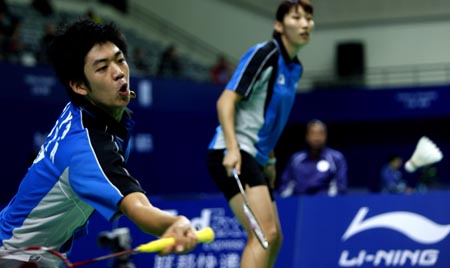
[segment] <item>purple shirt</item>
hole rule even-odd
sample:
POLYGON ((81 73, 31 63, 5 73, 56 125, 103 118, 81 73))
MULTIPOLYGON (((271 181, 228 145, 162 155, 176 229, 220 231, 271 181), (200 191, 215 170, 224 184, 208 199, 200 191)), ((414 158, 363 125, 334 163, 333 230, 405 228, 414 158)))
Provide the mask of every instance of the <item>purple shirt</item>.
POLYGON ((345 158, 342 153, 331 148, 325 147, 317 159, 311 159, 309 151, 305 150, 293 154, 282 174, 280 187, 279 190, 282 196, 288 196, 292 194, 329 194, 330 187, 334 187, 337 193, 342 194, 347 191, 347 164, 345 158))
POLYGON ((394 193, 397 192, 402 192, 406 189, 406 184, 404 180, 403 179, 403 175, 400 169, 396 169, 392 168, 389 164, 385 164, 382 168, 381 170, 381 174, 382 190, 385 191, 394 193))

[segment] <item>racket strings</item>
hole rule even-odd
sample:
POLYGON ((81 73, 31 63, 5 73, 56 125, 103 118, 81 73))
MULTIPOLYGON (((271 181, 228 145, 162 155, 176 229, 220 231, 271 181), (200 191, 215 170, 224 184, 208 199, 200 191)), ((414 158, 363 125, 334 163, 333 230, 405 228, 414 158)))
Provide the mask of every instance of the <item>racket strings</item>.
MULTIPOLYGON (((2 259, 6 260, 13 259, 25 264, 32 263, 30 264, 37 263, 41 264, 40 260, 46 256, 45 258, 52 262, 46 262, 43 267, 55 267, 61 262, 68 268, 72 268, 108 259, 126 255, 131 255, 141 253, 145 253, 158 252, 175 242, 175 238, 161 238, 148 243, 141 245, 136 248, 113 253, 85 260, 72 263, 66 256, 66 254, 45 247, 37 246, 33 246, 17 249, 8 249, 0 248, 0 268, 17 268, 16 266, 12 267, 2 266, 2 259), (53 256, 52 260, 47 259, 47 256, 53 256), (53 263, 58 259, 58 264, 53 263), (46 264, 50 263, 50 265, 46 264)), ((215 238, 214 230, 209 227, 196 231, 197 243, 211 243, 215 238)))
POLYGON ((7 260, 15 260, 20 261, 26 263, 40 263, 44 259, 51 262, 62 262, 65 266, 63 267, 73 268, 71 263, 64 254, 60 252, 46 247, 34 246, 30 246, 24 248, 12 249, 0 250, 0 259, 7 260))

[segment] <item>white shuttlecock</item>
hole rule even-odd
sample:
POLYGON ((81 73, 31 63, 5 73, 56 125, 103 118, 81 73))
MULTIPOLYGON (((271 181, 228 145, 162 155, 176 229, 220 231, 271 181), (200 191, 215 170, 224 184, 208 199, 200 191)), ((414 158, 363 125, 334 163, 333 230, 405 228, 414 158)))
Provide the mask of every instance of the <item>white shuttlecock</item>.
POLYGON ((405 170, 411 173, 415 171, 419 168, 427 165, 439 162, 443 157, 441 150, 437 147, 435 143, 425 136, 422 136, 419 140, 413 153, 411 157, 405 164, 405 170))

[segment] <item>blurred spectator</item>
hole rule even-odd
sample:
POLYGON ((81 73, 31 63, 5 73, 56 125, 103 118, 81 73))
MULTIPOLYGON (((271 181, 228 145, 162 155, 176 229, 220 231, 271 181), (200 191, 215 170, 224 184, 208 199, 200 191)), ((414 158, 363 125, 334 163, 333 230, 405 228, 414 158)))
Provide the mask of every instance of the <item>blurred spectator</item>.
POLYGON ((47 54, 47 49, 51 41, 52 41, 56 34, 56 26, 54 23, 50 22, 44 26, 44 33, 42 37, 41 38, 39 45, 39 51, 38 51, 36 56, 39 62, 39 63, 46 64, 48 63, 47 54))
POLYGON ((157 72, 157 76, 161 77, 170 78, 176 78, 181 76, 181 66, 179 57, 177 53, 177 49, 175 45, 171 44, 165 49, 161 55, 159 63, 157 72))
POLYGON ((100 2, 110 5, 121 12, 125 14, 128 13, 128 0, 100 0, 100 2))
POLYGON ((6 16, 5 12, 1 11, 0 12, 0 58, 3 60, 5 58, 4 47, 3 45, 5 41, 8 28, 8 24, 6 24, 7 20, 6 21, 6 16))
POLYGON ((228 61, 224 55, 219 55, 217 61, 213 67, 211 69, 211 79, 213 83, 222 84, 220 85, 225 85, 231 77, 233 73, 233 70, 230 63, 228 61))
POLYGON ((132 61, 133 59, 133 64, 136 70, 138 70, 138 72, 143 74, 146 75, 150 75, 150 65, 148 62, 147 58, 145 57, 145 53, 144 49, 140 47, 136 47, 133 52, 133 56, 132 61))
POLYGON ((395 193, 404 193, 410 191, 407 182, 403 178, 403 174, 401 169, 403 164, 403 159, 400 155, 394 154, 389 157, 386 162, 382 167, 380 173, 380 178, 381 188, 382 192, 395 193))
POLYGON ((331 196, 339 194, 343 194, 347 192, 347 163, 344 155, 340 152, 326 146, 327 136, 327 127, 321 120, 311 120, 306 127, 306 149, 293 154, 282 174, 279 191, 282 197, 286 197, 291 195, 308 194, 323 194, 331 196))
POLYGON ((103 20, 102 19, 94 10, 93 8, 89 8, 86 10, 85 17, 93 21, 94 22, 98 23, 102 23, 103 20))
POLYGON ((21 36, 22 25, 22 21, 20 17, 10 12, 8 5, 4 1, 0 1, 0 59, 15 63, 19 63, 23 64, 27 66, 31 66, 35 65, 36 61, 34 54, 31 50, 27 45, 23 43, 21 36))
POLYGON ((24 49, 24 45, 21 40, 20 35, 22 24, 20 18, 16 17, 11 17, 9 25, 4 28, 5 32, 4 33, 2 44, 2 48, 3 54, 5 59, 12 62, 19 62, 21 58, 21 55, 24 49))
POLYGON ((415 187, 416 191, 421 192, 426 192, 428 191, 434 186, 438 183, 439 179, 437 173, 437 168, 432 163, 431 165, 427 165, 422 167, 418 169, 417 174, 418 172, 418 179, 417 183, 415 187))
POLYGON ((54 10, 53 5, 51 2, 51 0, 32 0, 32 2, 31 4, 34 9, 38 11, 41 15, 46 17, 50 16, 54 14, 54 10))
POLYGON ((19 63, 28 66, 34 66, 36 63, 36 59, 34 54, 30 47, 25 44, 21 39, 22 21, 19 17, 9 13, 6 17, 4 15, 4 20, 1 27, 1 58, 7 61, 15 63, 19 63))
POLYGON ((2 13, 9 14, 9 7, 6 1, 4 0, 0 0, 0 12, 2 13))
POLYGON ((5 59, 7 55, 5 49, 8 44, 11 35, 14 31, 14 27, 16 27, 16 25, 18 18, 12 14, 10 13, 9 8, 6 2, 2 0, 0 2, 0 53, 1 59, 5 59))

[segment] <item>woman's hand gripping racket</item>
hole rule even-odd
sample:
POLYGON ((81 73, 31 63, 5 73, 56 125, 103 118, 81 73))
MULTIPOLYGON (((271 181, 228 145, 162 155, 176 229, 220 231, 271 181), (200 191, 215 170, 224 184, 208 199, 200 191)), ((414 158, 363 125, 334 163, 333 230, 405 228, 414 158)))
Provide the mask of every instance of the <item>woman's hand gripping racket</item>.
POLYGON ((249 203, 243 187, 238 175, 236 169, 233 169, 232 172, 240 190, 243 200, 243 209, 246 217, 250 226, 260 243, 263 248, 266 249, 268 248, 268 242, 256 217, 249 205, 249 203))
MULTIPOLYGON (((98 257, 82 261, 72 263, 65 255, 55 250, 50 249, 45 247, 37 246, 33 246, 22 248, 10 250, 0 251, 0 258, 8 258, 17 254, 30 254, 37 255, 47 253, 49 253, 59 258, 64 264, 68 268, 72 268, 96 262, 121 256, 130 254, 147 253, 152 253, 159 252, 167 247, 172 245, 175 243, 175 239, 171 237, 165 238, 158 239, 148 243, 140 245, 136 248, 122 251, 98 257)), ((213 229, 208 227, 196 232, 197 238, 197 243, 209 243, 213 241, 215 237, 213 229)))

